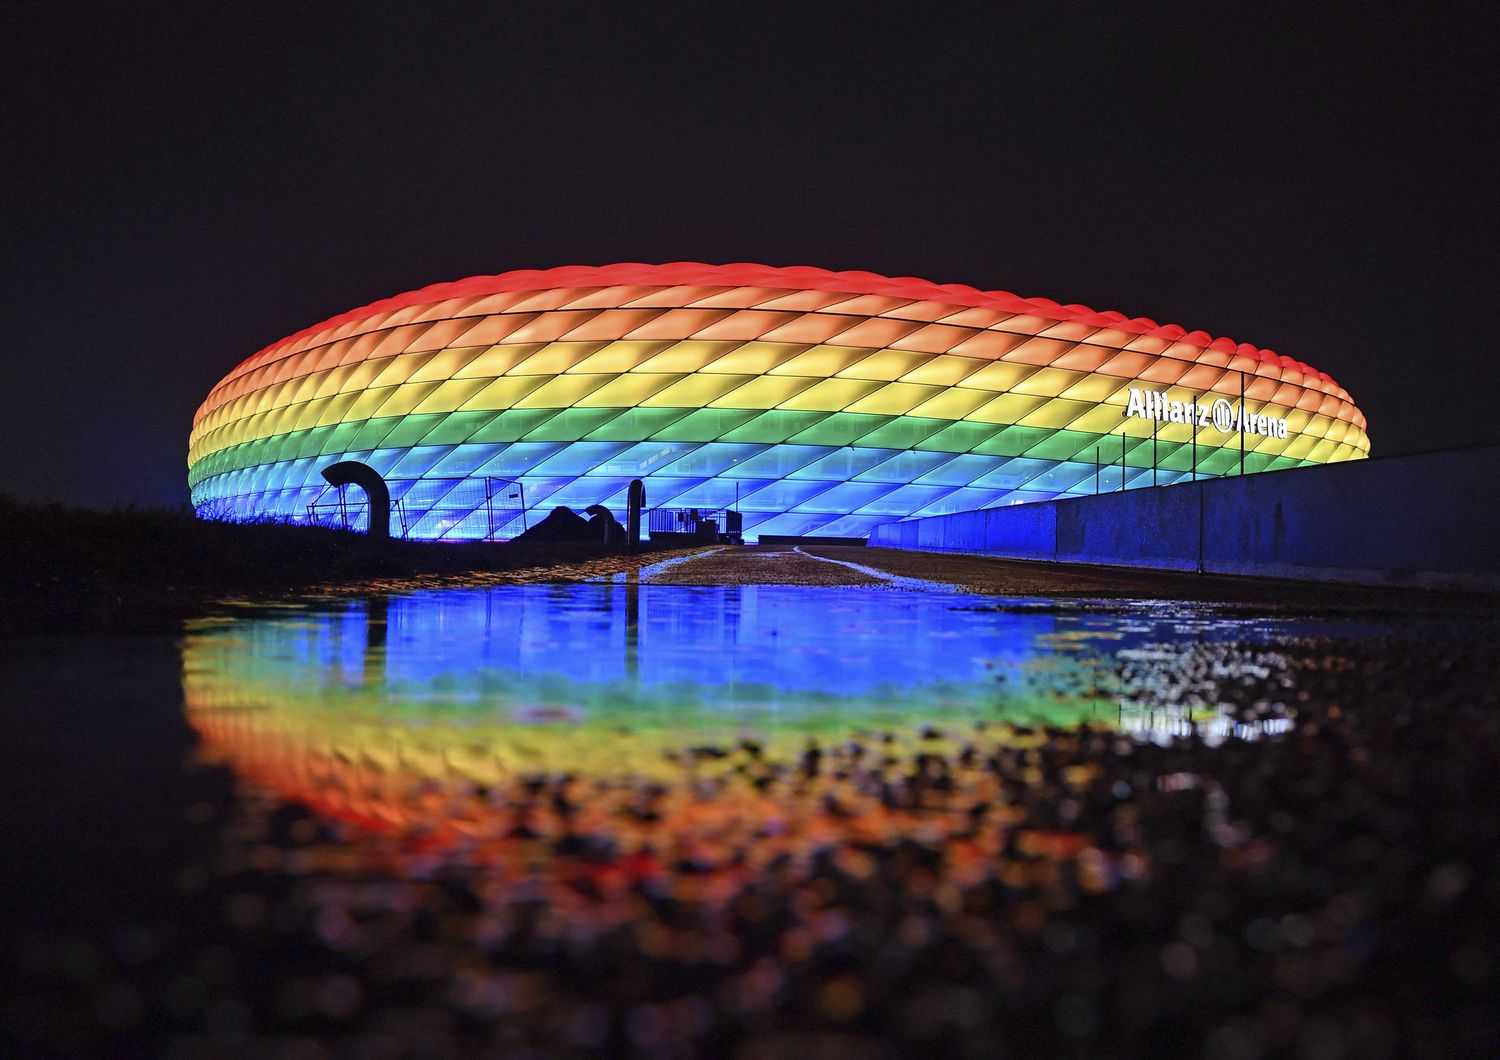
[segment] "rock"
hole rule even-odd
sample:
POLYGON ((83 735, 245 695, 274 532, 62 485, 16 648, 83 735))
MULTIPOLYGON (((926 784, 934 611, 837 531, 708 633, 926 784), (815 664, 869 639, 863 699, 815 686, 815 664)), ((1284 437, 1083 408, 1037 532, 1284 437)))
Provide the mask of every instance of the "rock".
POLYGON ((562 543, 582 543, 599 541, 601 534, 601 529, 567 506, 559 506, 539 522, 513 540, 518 543, 537 544, 562 543))

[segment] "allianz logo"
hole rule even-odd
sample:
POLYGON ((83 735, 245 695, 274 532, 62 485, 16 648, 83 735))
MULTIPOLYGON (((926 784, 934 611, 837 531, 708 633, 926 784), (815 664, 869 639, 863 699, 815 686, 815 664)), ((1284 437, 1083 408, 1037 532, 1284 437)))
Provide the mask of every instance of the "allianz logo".
POLYGON ((1237 407, 1223 397, 1215 399, 1210 406, 1168 399, 1163 392, 1145 391, 1132 387, 1128 389, 1129 399, 1125 415, 1164 422, 1190 424, 1196 428, 1210 426, 1222 433, 1241 431, 1248 434, 1284 439, 1289 437, 1287 419, 1259 414, 1245 415, 1242 407, 1237 407))

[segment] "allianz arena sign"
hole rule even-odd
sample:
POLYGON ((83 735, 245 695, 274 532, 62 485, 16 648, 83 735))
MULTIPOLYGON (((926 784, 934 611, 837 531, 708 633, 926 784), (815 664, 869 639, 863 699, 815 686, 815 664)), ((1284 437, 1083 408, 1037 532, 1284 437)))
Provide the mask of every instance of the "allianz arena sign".
POLYGON ((1128 390, 1129 396, 1126 415, 1163 422, 1189 424, 1195 428, 1211 426, 1221 433, 1239 432, 1281 439, 1288 438, 1289 427, 1286 419, 1262 414, 1245 415, 1242 405, 1237 407, 1224 398, 1218 398, 1210 405, 1168 399, 1163 392, 1142 390, 1133 387, 1128 390))

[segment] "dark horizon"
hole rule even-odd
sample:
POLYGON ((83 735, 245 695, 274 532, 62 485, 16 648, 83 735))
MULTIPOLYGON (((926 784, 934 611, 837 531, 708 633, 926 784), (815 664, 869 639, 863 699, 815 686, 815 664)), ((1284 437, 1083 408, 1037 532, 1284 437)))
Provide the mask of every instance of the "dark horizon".
POLYGON ((1101 9, 1086 20, 988 7, 774 6, 750 10, 472 5, 269 14, 259 9, 7 4, 6 62, 14 103, 7 111, 13 162, 5 171, 6 367, 13 383, 0 494, 94 505, 184 503, 188 433, 194 408, 229 368, 272 341, 358 305, 435 282, 516 269, 632 261, 753 262, 863 270, 1051 298, 1229 336, 1305 361, 1342 383, 1366 415, 1376 457, 1484 442, 1495 369, 1483 348, 1499 230, 1492 184, 1500 13, 1494 6, 1227 12, 1184 5, 1142 13, 1101 9))

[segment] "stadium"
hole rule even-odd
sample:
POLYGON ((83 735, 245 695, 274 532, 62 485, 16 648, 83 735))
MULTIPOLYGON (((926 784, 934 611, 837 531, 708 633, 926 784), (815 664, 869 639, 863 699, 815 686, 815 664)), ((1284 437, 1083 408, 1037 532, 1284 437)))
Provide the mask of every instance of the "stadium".
POLYGON ((349 311, 273 344, 240 363, 213 388, 195 415, 187 455, 195 509, 206 518, 336 523, 359 529, 369 518, 362 495, 324 481, 322 470, 345 460, 367 464, 384 478, 391 494, 393 533, 428 540, 508 539, 558 507, 625 509, 628 486, 641 479, 649 508, 740 512, 744 535, 864 537, 878 524, 902 519, 1364 458, 1370 453, 1364 418, 1346 391, 1322 371, 1272 351, 1117 313, 914 279, 796 267, 680 263, 525 270, 438 284, 349 311))

